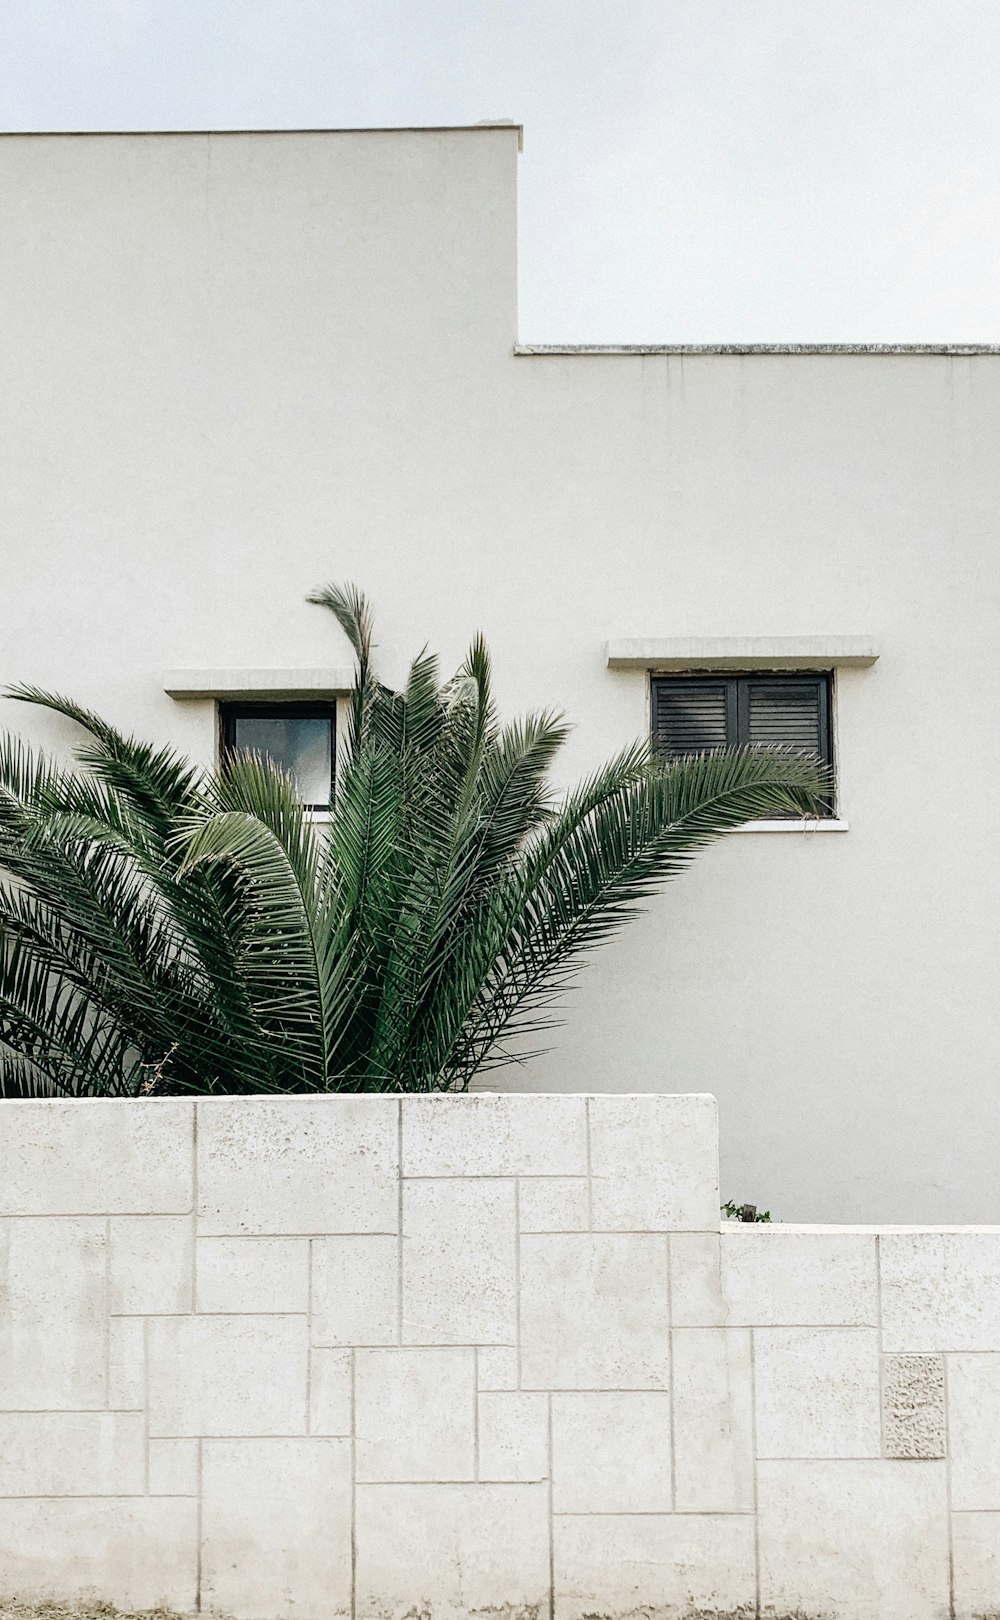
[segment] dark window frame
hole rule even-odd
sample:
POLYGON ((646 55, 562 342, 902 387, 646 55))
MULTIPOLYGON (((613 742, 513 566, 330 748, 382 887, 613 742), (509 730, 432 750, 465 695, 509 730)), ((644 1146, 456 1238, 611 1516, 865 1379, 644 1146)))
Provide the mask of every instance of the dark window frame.
POLYGON ((833 715, 834 691, 833 670, 746 670, 730 671, 692 670, 687 672, 653 673, 650 682, 650 728, 654 747, 658 746, 656 719, 657 687, 677 687, 685 683, 707 685, 725 689, 726 730, 726 748, 749 746, 749 685, 790 685, 815 688, 817 692, 817 719, 820 743, 819 758, 830 772, 833 785, 831 792, 821 803, 821 819, 836 819, 836 769, 833 715))
POLYGON ((324 812, 330 809, 334 800, 336 780, 337 728, 336 701, 296 700, 276 701, 219 701, 218 710, 220 758, 224 763, 227 758, 249 751, 240 749, 235 740, 236 722, 241 719, 283 719, 321 717, 329 719, 331 730, 331 768, 329 801, 322 803, 304 803, 303 808, 310 812, 324 812))

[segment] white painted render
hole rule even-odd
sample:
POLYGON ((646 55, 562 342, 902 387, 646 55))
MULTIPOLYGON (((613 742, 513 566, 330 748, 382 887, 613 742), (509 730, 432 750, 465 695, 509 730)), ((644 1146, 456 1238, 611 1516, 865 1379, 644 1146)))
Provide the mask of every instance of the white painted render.
POLYGON ((130 1609, 164 1605, 251 1620, 468 1620, 475 1616, 687 1620, 762 1615, 834 1620, 972 1620, 1000 1608, 1000 1226, 958 1229, 720 1225, 716 1106, 711 1096, 601 1095, 385 1096, 5 1102, 0 1114, 0 1593, 69 1599, 97 1595, 130 1609))
MULTIPOLYGON (((714 1090, 724 1103, 723 1192, 791 1219, 982 1220, 994 1211, 1000 1130, 995 1061, 1000 1027, 1000 892, 996 843, 1000 705, 997 659, 1000 355, 982 349, 517 351, 515 128, 423 132, 11 137, 0 140, 0 538, 3 559, 0 676, 64 689, 126 726, 212 760, 217 728, 211 699, 168 697, 166 671, 340 671, 348 652, 334 621, 303 598, 325 580, 357 579, 377 603, 382 671, 394 679, 427 641, 455 664, 476 627, 489 636, 503 708, 562 705, 576 723, 563 774, 580 774, 647 728, 648 671, 607 667, 608 642, 670 643, 680 638, 863 639, 880 654, 872 667, 835 670, 840 836, 736 836, 706 854, 586 975, 552 1053, 509 1079, 536 1089, 714 1090)), ((3 719, 31 736, 53 736, 37 713, 4 706, 3 719)))

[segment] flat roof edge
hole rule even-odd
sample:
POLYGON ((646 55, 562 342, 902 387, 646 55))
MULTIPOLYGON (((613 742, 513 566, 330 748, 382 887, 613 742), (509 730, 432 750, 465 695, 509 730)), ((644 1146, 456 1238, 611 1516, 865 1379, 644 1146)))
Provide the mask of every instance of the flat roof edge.
POLYGON ((946 343, 786 343, 622 344, 515 344, 515 356, 587 356, 720 355, 919 355, 952 356, 1000 355, 1000 343, 946 343))
POLYGON ((523 125, 512 120, 486 120, 468 125, 331 127, 325 126, 273 128, 190 129, 36 130, 0 130, 0 139, 111 138, 136 137, 203 137, 296 135, 417 134, 462 133, 505 131, 516 133, 519 151, 523 146, 523 125))

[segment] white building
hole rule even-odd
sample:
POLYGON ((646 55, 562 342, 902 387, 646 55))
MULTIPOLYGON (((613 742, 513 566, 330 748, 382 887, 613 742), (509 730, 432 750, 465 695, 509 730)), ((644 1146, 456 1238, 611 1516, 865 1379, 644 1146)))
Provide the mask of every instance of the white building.
MULTIPOLYGON (((70 692, 122 725, 213 760, 220 700, 329 700, 345 684, 346 647, 331 619, 303 599, 324 581, 356 579, 377 604, 383 674, 395 679, 426 640, 455 664, 476 627, 488 635, 504 710, 561 705, 577 723, 564 768, 576 776, 648 728, 655 672, 805 670, 827 677, 837 790, 834 816, 817 826, 759 825, 716 845, 586 972, 553 1052, 509 1080, 535 1089, 713 1090, 721 1102, 724 1193, 793 1220, 990 1220, 1000 1190, 1000 874, 996 821, 1000 767, 997 516, 1000 499, 1000 350, 979 347, 523 350, 516 340, 516 128, 212 135, 12 136, 0 140, 0 522, 3 608, 0 676, 70 692)), ((43 716, 4 703, 3 722, 41 739, 55 735, 43 716)))

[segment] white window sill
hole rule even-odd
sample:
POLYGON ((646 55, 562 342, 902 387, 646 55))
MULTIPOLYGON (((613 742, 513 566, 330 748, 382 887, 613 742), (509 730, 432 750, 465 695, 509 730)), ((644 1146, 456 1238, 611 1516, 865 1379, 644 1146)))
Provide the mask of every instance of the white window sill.
POLYGON ((799 670, 870 667, 878 661, 880 648, 871 635, 830 635, 826 636, 655 637, 619 638, 606 642, 606 658, 609 669, 640 669, 688 672, 699 670, 799 670))
POLYGON ((841 819, 829 818, 784 818, 782 819, 765 819, 749 821, 732 830, 737 833, 775 833, 812 835, 818 833, 846 833, 849 829, 849 823, 841 819))
MULTIPOLYGON (((790 834, 843 833, 849 831, 849 823, 839 819, 828 818, 820 819, 781 819, 749 821, 730 831, 737 833, 777 833, 790 834)), ((331 823, 332 816, 329 810, 313 810, 306 813, 307 820, 315 824, 323 825, 331 823)))
POLYGON ((177 669, 167 671, 164 676, 164 691, 175 700, 239 700, 294 701, 333 698, 350 692, 354 687, 355 673, 349 668, 307 669, 177 669))

